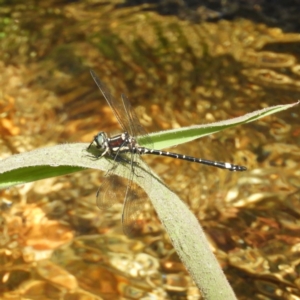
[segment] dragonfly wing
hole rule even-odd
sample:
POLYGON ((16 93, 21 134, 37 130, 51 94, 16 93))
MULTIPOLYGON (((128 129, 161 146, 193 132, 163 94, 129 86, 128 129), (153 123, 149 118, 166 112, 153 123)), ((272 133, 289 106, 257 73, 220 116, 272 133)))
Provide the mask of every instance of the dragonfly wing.
POLYGON ((126 95, 123 94, 121 95, 125 112, 128 120, 127 121, 130 127, 129 133, 134 137, 141 136, 143 137, 143 139, 147 145, 148 148, 153 148, 153 142, 141 123, 140 122, 138 117, 137 116, 135 111, 132 107, 126 95))
POLYGON ((153 143, 151 139, 148 135, 146 131, 140 122, 135 112, 128 99, 125 95, 122 95, 122 101, 118 100, 114 97, 112 95, 109 91, 105 84, 100 80, 93 70, 90 70, 91 75, 96 84, 106 100, 124 131, 128 132, 131 136, 135 137, 139 136, 143 136, 143 139, 147 145, 148 148, 152 148, 153 143))
POLYGON ((134 182, 132 182, 128 187, 126 196, 123 208, 122 218, 122 222, 124 234, 130 237, 136 237, 142 234, 144 230, 143 229, 146 224, 147 220, 147 205, 149 205, 148 197, 142 188, 134 182))
POLYGON ((127 189, 127 180, 123 178, 113 174, 110 170, 109 172, 100 186, 97 192, 96 197, 96 202, 97 206, 102 210, 105 210, 109 208, 116 203, 121 201, 125 198, 127 189))
MULTIPOLYGON (((148 197, 146 193, 136 182, 137 176, 142 178, 142 175, 136 175, 137 169, 141 163, 141 158, 137 155, 131 154, 132 165, 130 165, 131 169, 130 177, 128 181, 128 184, 124 201, 122 216, 122 220, 123 230, 125 234, 129 237, 135 237, 143 233, 143 228, 147 221, 147 208, 149 208, 150 202, 148 201, 148 197)), ((151 181, 147 181, 145 184, 148 189, 150 184, 151 186, 151 181)))
POLYGON ((130 127, 127 121, 128 119, 123 105, 120 101, 113 97, 106 86, 98 77, 93 70, 90 70, 91 75, 93 79, 103 95, 113 112, 119 123, 125 132, 130 132, 130 127))
MULTIPOLYGON (((127 161, 130 173, 127 186, 123 184, 124 180, 113 174, 118 166, 116 156, 114 166, 108 173, 99 189, 97 193, 97 206, 101 209, 106 209, 112 205, 120 199, 124 199, 124 204, 123 208, 122 221, 124 233, 129 237, 134 236, 139 232, 141 228, 140 224, 143 220, 144 210, 147 197, 145 192, 135 183, 136 174, 135 169, 139 166, 141 161, 138 154, 130 153, 130 162, 127 161)), ((110 93, 106 87, 93 71, 91 70, 91 74, 95 82, 113 111, 118 121, 124 130, 129 133, 132 137, 143 136, 143 140, 151 149, 152 141, 141 124, 135 112, 126 96, 122 94, 122 101, 116 100, 110 93)), ((145 182, 148 186, 152 182, 145 182)))

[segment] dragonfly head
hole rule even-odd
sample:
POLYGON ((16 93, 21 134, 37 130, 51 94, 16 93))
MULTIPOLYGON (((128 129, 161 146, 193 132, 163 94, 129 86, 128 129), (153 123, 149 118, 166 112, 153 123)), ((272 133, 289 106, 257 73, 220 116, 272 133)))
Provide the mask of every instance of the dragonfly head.
POLYGON ((106 149, 107 147, 107 142, 108 138, 105 132, 99 132, 94 138, 93 142, 95 143, 97 148, 100 149, 106 149))

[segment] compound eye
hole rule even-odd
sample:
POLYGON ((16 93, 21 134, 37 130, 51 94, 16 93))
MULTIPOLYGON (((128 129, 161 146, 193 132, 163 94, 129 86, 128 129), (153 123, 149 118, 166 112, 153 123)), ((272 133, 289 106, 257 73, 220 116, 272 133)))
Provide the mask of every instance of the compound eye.
POLYGON ((104 133, 102 133, 98 134, 95 138, 95 141, 97 145, 98 148, 105 148, 105 138, 103 134, 104 133))

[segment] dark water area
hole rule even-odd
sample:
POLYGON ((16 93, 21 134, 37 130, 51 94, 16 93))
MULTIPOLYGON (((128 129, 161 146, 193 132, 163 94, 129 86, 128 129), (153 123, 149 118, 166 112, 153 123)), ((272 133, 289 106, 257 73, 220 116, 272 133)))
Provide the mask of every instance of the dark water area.
POLYGON ((194 23, 205 21, 210 21, 214 22, 221 19, 232 20, 242 18, 250 20, 256 23, 262 23, 270 27, 278 27, 287 32, 299 32, 300 28, 299 14, 300 14, 299 6, 300 2, 298 0, 284 1, 271 0, 229 1, 214 0, 206 1, 197 1, 193 0, 179 1, 145 1, 128 0, 118 6, 119 7, 132 7, 147 4, 151 7, 144 8, 145 11, 153 11, 159 14, 169 16, 173 15, 181 19, 187 20, 194 23))
MULTIPOLYGON (((25 1, 0 1, 0 106, 1 158, 42 147, 65 143, 82 142, 89 143, 100 130, 113 134, 119 131, 119 125, 90 76, 89 70, 93 69, 116 97, 123 93, 128 96, 143 126, 150 132, 224 120, 274 105, 293 103, 300 99, 300 64, 299 1, 104 1, 89 0, 85 1, 25 1)), ((105 174, 93 170, 86 171, 18 186, 0 192, 0 299, 146 299, 201 299, 200 293, 176 253, 151 204, 147 204, 149 217, 144 224, 145 232, 139 239, 129 240, 122 234, 121 221, 122 201, 107 211, 101 211, 96 207, 95 194, 105 174)), ((177 193, 199 220, 230 283, 239 299, 289 299, 300 297, 299 281, 300 185, 299 163, 300 127, 299 105, 291 109, 176 147, 173 151, 197 157, 230 162, 247 166, 248 171, 238 174, 164 158, 144 158, 149 165, 173 191, 177 193)))

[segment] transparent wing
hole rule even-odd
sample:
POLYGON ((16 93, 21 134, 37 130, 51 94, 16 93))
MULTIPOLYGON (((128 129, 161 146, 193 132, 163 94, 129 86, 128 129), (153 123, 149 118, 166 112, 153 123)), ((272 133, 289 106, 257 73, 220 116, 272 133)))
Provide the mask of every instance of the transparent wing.
POLYGON ((105 85, 98 77, 94 72, 93 70, 90 70, 91 75, 93 79, 103 95, 113 112, 119 123, 123 129, 125 131, 132 135, 132 133, 130 130, 130 126, 126 111, 125 112, 124 107, 121 101, 114 98, 111 94, 108 89, 105 85))
POLYGON ((136 237, 140 235, 144 232, 143 228, 146 224, 147 220, 147 205, 149 205, 148 197, 142 188, 132 181, 128 189, 127 196, 123 207, 122 220, 123 230, 124 234, 131 238, 136 237))
POLYGON ((147 138, 147 144, 151 145, 152 144, 151 140, 148 136, 146 131, 140 122, 137 116, 128 99, 125 95, 122 95, 122 102, 113 97, 105 85, 98 77, 93 70, 90 70, 92 76, 99 89, 103 95, 106 101, 114 113, 123 130, 127 132, 134 137, 139 136, 145 136, 145 141, 147 138))
POLYGON ((125 95, 122 95, 122 101, 118 100, 112 96, 105 84, 100 80, 93 70, 90 70, 91 75, 96 84, 114 113, 114 114, 124 131, 128 132, 131 136, 135 137, 139 136, 143 136, 143 140, 146 142, 148 147, 151 148, 153 144, 151 140, 146 131, 141 124, 137 116, 128 99, 125 95))
POLYGON ((96 197, 96 203, 98 207, 102 210, 105 210, 111 207, 111 206, 125 198, 126 193, 127 189, 127 183, 124 183, 125 179, 113 174, 110 170, 109 172, 100 186, 97 192, 96 197))
MULTIPOLYGON (((135 172, 136 167, 140 164, 141 159, 138 154, 131 154, 131 176, 127 190, 124 203, 122 217, 123 230, 125 234, 129 237, 134 237, 140 235, 143 231, 143 226, 146 221, 146 209, 149 204, 148 197, 144 191, 139 185, 135 183, 136 171, 135 172)), ((131 135, 135 137, 139 136, 143 136, 144 141, 147 143, 147 147, 152 148, 154 144, 144 128, 141 124, 138 118, 127 97, 123 93, 121 96, 123 103, 124 109, 128 119, 128 123, 130 127, 129 131, 131 135)), ((147 181, 149 182, 144 182, 144 186, 145 185, 151 186, 151 182, 147 181)), ((149 172, 148 168, 144 167, 148 169, 144 171, 149 172)))
MULTIPOLYGON (((145 192, 133 180, 136 175, 135 169, 141 160, 139 155, 131 153, 130 161, 120 159, 124 162, 128 163, 130 175, 126 186, 123 184, 125 180, 113 174, 118 166, 117 157, 111 170, 109 170, 104 180, 97 193, 97 206, 101 209, 105 209, 122 199, 124 199, 122 218, 123 229, 125 234, 130 237, 136 236, 141 230, 143 221, 143 217, 145 214, 145 204, 148 198, 145 192)), ((122 95, 122 101, 116 100, 110 93, 104 84, 100 80, 95 73, 91 70, 92 77, 114 113, 123 130, 127 132, 134 137, 143 136, 143 141, 151 148, 153 144, 150 137, 146 133, 128 99, 125 95, 122 95)), ((143 184, 151 185, 149 181, 143 184)))
MULTIPOLYGON (((149 205, 148 197, 141 187, 133 181, 135 176, 137 176, 135 172, 135 168, 138 164, 140 158, 133 154, 131 154, 132 158, 132 163, 128 163, 129 168, 125 172, 130 172, 129 179, 126 179, 113 174, 118 167, 117 163, 109 170, 97 192, 96 202, 98 207, 102 210, 106 210, 116 203, 124 199, 122 218, 123 233, 129 237, 135 237, 139 235, 143 232, 143 228, 146 222, 147 208, 149 205)), ((147 185, 151 184, 151 182, 147 181, 147 185)))
POLYGON ((153 142, 152 140, 140 122, 138 117, 137 116, 128 99, 123 93, 121 96, 126 115, 128 116, 128 123, 130 127, 130 131, 129 132, 132 136, 136 137, 139 136, 143 136, 143 139, 146 143, 148 148, 153 148, 153 142))
MULTIPOLYGON (((122 215, 122 220, 123 230, 125 234, 129 237, 135 237, 139 235, 143 232, 143 227, 146 222, 147 209, 147 205, 149 205, 148 197, 144 190, 135 182, 136 172, 136 168, 141 160, 139 156, 132 154, 132 160, 130 177, 128 183, 126 194, 124 199, 124 203, 122 215)), ((143 182, 143 185, 147 185, 148 189, 151 185, 151 181, 143 182)), ((148 170, 145 171, 149 172, 148 170)))

